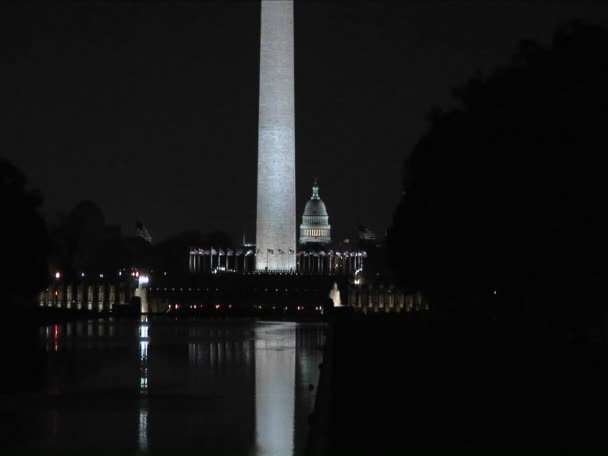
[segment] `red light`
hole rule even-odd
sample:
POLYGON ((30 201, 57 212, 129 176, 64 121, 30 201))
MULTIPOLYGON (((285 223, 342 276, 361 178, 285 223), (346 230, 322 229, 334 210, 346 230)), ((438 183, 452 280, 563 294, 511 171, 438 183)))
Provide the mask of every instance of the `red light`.
POLYGON ((176 304, 175 307, 177 309, 179 309, 179 304, 176 304))
POLYGON ((218 309, 220 308, 220 305, 218 304, 216 304, 215 308, 218 309))
POLYGON ((57 290, 55 290, 54 295, 57 296, 59 295, 57 294, 59 294, 57 290))
POLYGON ((58 337, 58 326, 56 323, 54 326, 54 338, 57 339, 58 337))

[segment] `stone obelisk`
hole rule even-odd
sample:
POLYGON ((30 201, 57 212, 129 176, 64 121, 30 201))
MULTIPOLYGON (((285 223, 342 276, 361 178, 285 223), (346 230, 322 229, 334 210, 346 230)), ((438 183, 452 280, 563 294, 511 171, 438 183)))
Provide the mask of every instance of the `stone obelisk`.
POLYGON ((282 271, 295 270, 296 229, 295 196, 295 122, 294 99, 294 53, 293 0, 261 0, 260 72, 259 103, 257 206, 256 241, 256 270, 282 271))

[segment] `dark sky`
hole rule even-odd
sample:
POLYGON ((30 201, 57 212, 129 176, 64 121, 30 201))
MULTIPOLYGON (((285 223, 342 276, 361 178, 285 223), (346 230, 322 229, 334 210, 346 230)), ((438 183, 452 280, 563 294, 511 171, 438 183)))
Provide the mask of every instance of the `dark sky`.
MULTIPOLYGON (((83 4, 60 2, 3 4, 0 11, 5 47, 2 71, 4 77, 2 155, 17 164, 45 198, 45 212, 51 221, 85 198, 99 203, 109 223, 123 224, 124 233, 133 234, 135 218, 141 218, 156 240, 188 229, 225 230, 239 239, 244 229, 253 239, 255 225, 259 30, 259 2, 238 3, 216 2, 87 2, 83 4)), ((508 61, 519 39, 527 38, 547 42, 556 26, 577 18, 592 23, 608 24, 608 2, 491 1, 313 2, 297 0, 295 14, 297 194, 298 223, 314 176, 319 178, 321 196, 326 203, 336 238, 348 237, 359 223, 382 233, 388 228, 400 191, 401 164, 427 126, 426 115, 433 106, 448 106, 451 88, 461 84, 478 70, 485 72, 508 61)))

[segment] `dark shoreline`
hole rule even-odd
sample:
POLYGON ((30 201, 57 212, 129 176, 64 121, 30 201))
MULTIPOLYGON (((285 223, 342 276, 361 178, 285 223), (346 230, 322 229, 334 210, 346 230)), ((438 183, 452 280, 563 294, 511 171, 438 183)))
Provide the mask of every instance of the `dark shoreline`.
POLYGON ((432 314, 412 314, 400 316, 363 316, 345 312, 336 314, 328 329, 328 344, 320 382, 315 415, 313 419, 308 455, 333 454, 512 454, 526 450, 544 453, 606 454, 608 447, 601 418, 608 407, 608 353, 604 344, 578 343, 546 333, 527 332, 489 322, 467 323, 465 319, 457 322, 432 314))

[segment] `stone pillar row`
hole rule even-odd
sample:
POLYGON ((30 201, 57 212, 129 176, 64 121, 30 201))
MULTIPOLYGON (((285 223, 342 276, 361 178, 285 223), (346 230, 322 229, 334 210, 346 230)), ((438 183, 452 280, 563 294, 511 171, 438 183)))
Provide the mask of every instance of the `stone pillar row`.
POLYGON ((403 291, 393 287, 385 287, 381 285, 377 288, 369 287, 361 287, 351 286, 347 293, 347 301, 346 305, 364 313, 395 313, 421 311, 429 309, 428 302, 425 301, 422 294, 418 292, 414 294, 408 294, 403 291))
POLYGON ((42 307, 50 307, 81 310, 98 311, 110 311, 115 304, 126 304, 130 301, 134 294, 134 288, 128 285, 120 285, 100 283, 81 283, 77 284, 67 283, 52 283, 47 289, 39 292, 39 305, 42 307))

